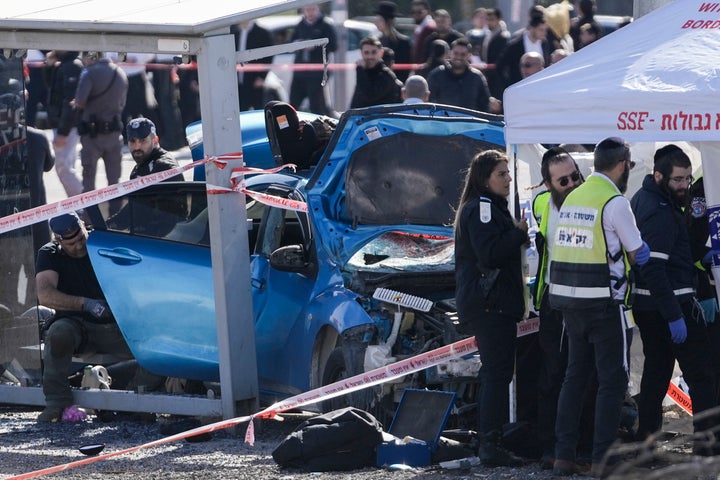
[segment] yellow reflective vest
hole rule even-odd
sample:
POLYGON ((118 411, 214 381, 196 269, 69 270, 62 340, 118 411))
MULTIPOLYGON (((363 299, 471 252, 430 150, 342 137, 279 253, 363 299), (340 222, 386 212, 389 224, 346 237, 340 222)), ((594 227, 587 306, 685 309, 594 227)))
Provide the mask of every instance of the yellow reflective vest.
POLYGON ((550 270, 549 300, 552 307, 558 309, 588 309, 606 306, 612 300, 611 281, 626 281, 626 279, 612 279, 608 259, 616 261, 624 255, 623 249, 613 255, 608 251, 602 219, 604 207, 611 199, 621 194, 607 180, 597 176, 590 176, 588 180, 568 195, 560 211, 555 236, 553 246, 550 270))

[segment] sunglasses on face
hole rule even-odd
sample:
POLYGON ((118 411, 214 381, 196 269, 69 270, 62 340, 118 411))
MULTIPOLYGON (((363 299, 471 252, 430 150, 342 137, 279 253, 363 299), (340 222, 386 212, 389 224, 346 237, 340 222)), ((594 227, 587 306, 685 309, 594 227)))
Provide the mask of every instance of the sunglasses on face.
POLYGON ((571 181, 575 183, 579 181, 580 179, 580 174, 577 170, 570 175, 563 176, 558 178, 557 180, 561 187, 566 187, 569 183, 571 181))

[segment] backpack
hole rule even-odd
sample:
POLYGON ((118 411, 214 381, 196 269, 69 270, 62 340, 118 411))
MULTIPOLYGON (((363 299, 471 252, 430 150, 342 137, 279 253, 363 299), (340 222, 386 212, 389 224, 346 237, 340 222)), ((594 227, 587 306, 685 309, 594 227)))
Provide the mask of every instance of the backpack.
POLYGON ((383 440, 383 432, 381 423, 367 412, 353 407, 348 407, 314 417, 302 423, 275 448, 272 455, 277 464, 286 468, 295 468, 307 471, 343 471, 359 469, 376 465, 376 448, 383 440))

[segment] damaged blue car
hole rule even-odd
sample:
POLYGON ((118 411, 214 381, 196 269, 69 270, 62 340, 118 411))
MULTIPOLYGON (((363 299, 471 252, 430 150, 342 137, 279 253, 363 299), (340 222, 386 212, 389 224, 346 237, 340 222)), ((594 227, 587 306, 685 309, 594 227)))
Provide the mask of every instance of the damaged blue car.
MULTIPOLYGON (((246 197, 250 254, 250 270, 261 403, 269 403, 391 362, 437 348, 461 338, 455 329, 453 220, 467 166, 473 155, 484 149, 505 149, 501 118, 461 108, 430 104, 381 106, 344 112, 322 151, 307 166, 306 174, 282 173, 248 176, 247 189, 307 204, 307 211, 287 210, 246 197), (401 305, 400 295, 413 295, 421 300, 421 306, 401 305)), ((109 217, 99 221, 87 244, 95 271, 119 325, 140 365, 158 374, 212 382, 219 380, 218 352, 205 185, 201 181, 156 184, 122 198, 125 206, 135 212, 127 225, 116 226, 109 217)), ((421 372, 361 394, 363 406, 398 397, 403 388, 437 384, 451 390, 458 377, 474 377, 480 364, 476 357, 421 372)))

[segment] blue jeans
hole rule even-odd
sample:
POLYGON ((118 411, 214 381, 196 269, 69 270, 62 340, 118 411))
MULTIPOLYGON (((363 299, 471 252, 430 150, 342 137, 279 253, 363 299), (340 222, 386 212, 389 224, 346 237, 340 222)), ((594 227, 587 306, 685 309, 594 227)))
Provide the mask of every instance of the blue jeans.
POLYGON ((601 462, 608 449, 616 439, 620 422, 622 405, 628 382, 628 377, 624 365, 625 352, 624 345, 624 329, 618 305, 609 302, 607 308, 598 311, 590 310, 562 311, 568 335, 568 366, 559 397, 556 425, 556 459, 574 461, 576 457, 583 394, 589 377, 594 368, 597 375, 598 387, 596 398, 592 458, 593 462, 601 462))

